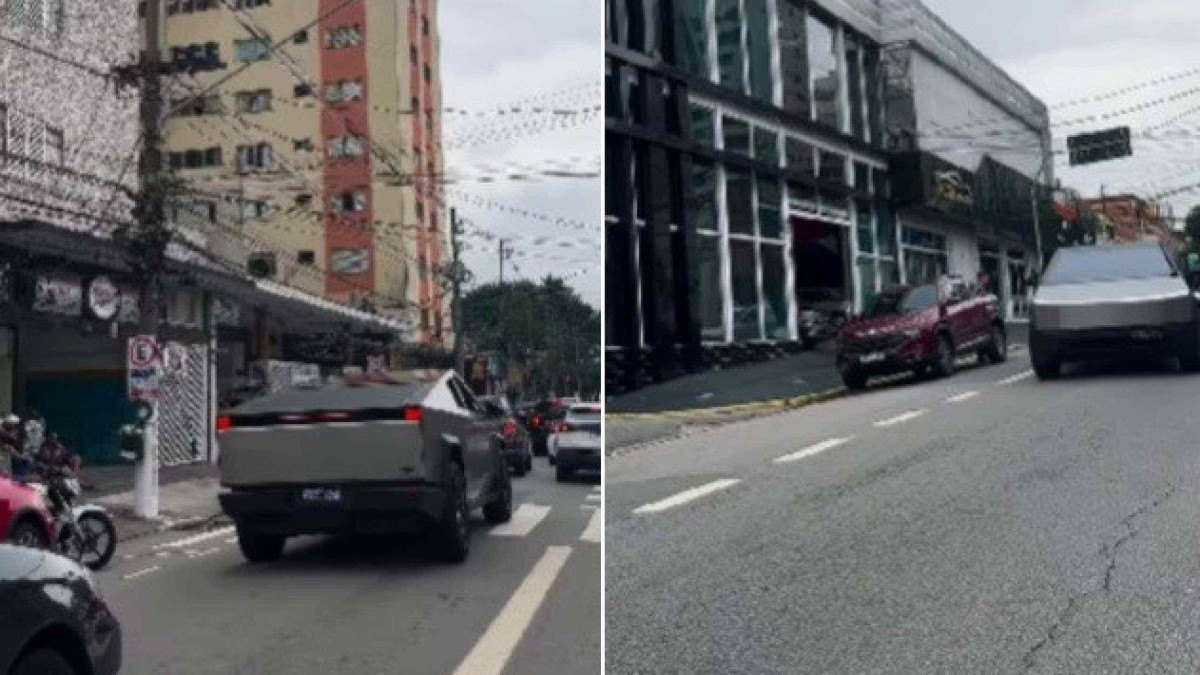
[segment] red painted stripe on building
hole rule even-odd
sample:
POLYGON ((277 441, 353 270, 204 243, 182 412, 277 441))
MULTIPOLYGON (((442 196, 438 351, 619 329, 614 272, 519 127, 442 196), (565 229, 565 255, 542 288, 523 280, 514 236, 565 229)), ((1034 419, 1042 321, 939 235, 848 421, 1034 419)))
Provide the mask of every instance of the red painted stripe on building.
MULTIPOLYGON (((427 16, 427 4, 425 0, 410 2, 410 19, 408 23, 409 44, 417 46, 418 58, 410 66, 410 89, 420 102, 420 110, 414 110, 412 117, 412 146, 421 149, 422 165, 415 167, 418 175, 425 173, 429 156, 423 120, 423 111, 431 105, 427 90, 423 87, 422 64, 428 63, 429 52, 425 41, 421 39, 422 17, 427 16)), ((432 176, 414 181, 414 200, 419 204, 423 215, 418 217, 414 240, 417 258, 431 263, 428 254, 428 235, 424 229, 430 214, 430 205, 426 195, 436 184, 432 176)), ((418 266, 418 302, 422 310, 428 308, 431 302, 431 286, 426 266, 418 266)), ((422 324, 420 333, 422 342, 428 342, 431 336, 427 325, 422 324)))
POLYGON ((366 47, 369 35, 366 19, 366 0, 357 0, 334 12, 346 0, 319 0, 319 11, 324 18, 319 22, 320 58, 320 88, 317 93, 321 101, 321 133, 325 141, 350 134, 363 137, 363 155, 355 158, 331 158, 327 155, 323 165, 326 259, 326 292, 335 299, 349 300, 351 296, 375 292, 375 243, 371 225, 373 221, 373 204, 368 107, 371 91, 368 72, 366 47), (366 250, 370 266, 366 272, 349 276, 333 275, 333 255, 340 250, 366 250), (327 102, 325 94, 326 87, 338 80, 359 79, 363 85, 362 100, 340 103, 327 102), (332 199, 343 193, 356 191, 365 193, 366 208, 359 212, 332 213, 331 208, 332 199), (335 48, 329 46, 328 37, 332 30, 352 25, 359 29, 361 37, 358 45, 335 48))

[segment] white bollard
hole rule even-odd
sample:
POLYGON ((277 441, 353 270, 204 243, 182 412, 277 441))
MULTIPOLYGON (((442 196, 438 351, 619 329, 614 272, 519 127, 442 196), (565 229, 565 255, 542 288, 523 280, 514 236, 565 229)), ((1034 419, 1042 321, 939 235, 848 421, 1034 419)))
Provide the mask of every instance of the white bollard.
POLYGON ((134 511, 137 516, 144 519, 157 519, 159 515, 158 444, 158 405, 154 404, 152 417, 145 424, 144 451, 142 460, 138 463, 134 489, 134 511))

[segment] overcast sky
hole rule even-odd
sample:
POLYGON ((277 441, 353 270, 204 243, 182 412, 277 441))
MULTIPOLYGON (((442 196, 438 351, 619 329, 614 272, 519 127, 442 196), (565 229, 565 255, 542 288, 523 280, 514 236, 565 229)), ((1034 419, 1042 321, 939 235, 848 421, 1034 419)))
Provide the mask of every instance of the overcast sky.
MULTIPOLYGON (((446 0, 439 4, 445 106, 477 111, 536 106, 579 110, 600 105, 602 98, 601 3, 594 0, 446 0)), ((541 178, 535 181, 500 180, 492 183, 464 181, 449 187, 448 201, 477 226, 495 235, 511 238, 515 252, 506 267, 506 279, 517 277, 539 278, 551 273, 569 278, 569 282, 591 304, 599 308, 601 291, 600 242, 601 178, 584 179, 541 178), (568 219, 576 226, 555 224, 472 203, 479 198, 549 216, 568 219)), ((566 168, 599 173, 603 118, 595 113, 583 124, 559 116, 527 112, 517 115, 491 115, 479 120, 449 114, 444 118, 447 172, 470 177, 518 169, 566 168), (532 132, 501 142, 489 142, 497 135, 519 128, 532 132), (552 119, 566 128, 547 129, 552 119), (451 149, 458 137, 466 147, 451 149)), ((464 258, 480 283, 496 281, 498 273, 497 242, 471 235, 464 258)))
MULTIPOLYGON (((1002 68, 1050 106, 1200 68, 1200 4, 1192 0, 1004 0, 925 0, 925 4, 1002 68)), ((1109 193, 1132 191, 1147 197, 1169 188, 1200 183, 1200 151, 1196 138, 1163 142, 1138 139, 1139 129, 1172 121, 1176 116, 1196 110, 1168 126, 1200 137, 1200 73, 1110 99, 1051 111, 1051 123, 1117 111, 1181 93, 1180 99, 1093 124, 1055 128, 1054 148, 1065 149, 1065 135, 1121 125, 1133 127, 1135 158, 1073 169, 1066 167, 1066 155, 1056 155, 1056 177, 1087 195, 1097 195, 1102 184, 1109 193)), ((1181 218, 1193 204, 1200 203, 1200 192, 1192 192, 1170 200, 1181 218)))

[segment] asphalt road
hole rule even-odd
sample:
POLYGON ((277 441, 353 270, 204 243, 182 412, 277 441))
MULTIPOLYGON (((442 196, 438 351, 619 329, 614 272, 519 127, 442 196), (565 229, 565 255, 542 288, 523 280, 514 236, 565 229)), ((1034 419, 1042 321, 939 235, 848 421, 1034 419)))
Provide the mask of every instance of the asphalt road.
POLYGON ((609 673, 1068 673, 1197 672, 1200 668, 1200 457, 1200 376, 1181 374, 1170 364, 1096 366, 1076 370, 1060 381, 1042 383, 1033 378, 1026 355, 1016 354, 1004 365, 970 369, 950 379, 890 386, 778 416, 747 421, 608 459, 606 472, 606 642, 609 673))
POLYGON ((387 540, 310 537, 291 540, 282 561, 254 566, 243 561, 228 526, 197 533, 172 533, 131 542, 97 579, 124 627, 125 673, 216 674, 316 673, 509 674, 540 673, 594 675, 600 671, 600 488, 596 479, 558 485, 544 459, 535 459, 535 473, 514 480, 514 503, 520 505, 510 526, 490 529, 477 515, 470 558, 459 566, 437 562, 425 541, 415 537, 387 540))

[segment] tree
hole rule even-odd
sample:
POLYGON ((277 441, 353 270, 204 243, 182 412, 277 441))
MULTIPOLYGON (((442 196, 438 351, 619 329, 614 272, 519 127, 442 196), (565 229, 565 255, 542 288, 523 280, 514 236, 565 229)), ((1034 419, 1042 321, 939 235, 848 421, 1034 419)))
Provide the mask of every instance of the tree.
POLYGON ((526 390, 512 393, 532 397, 553 393, 561 395, 581 391, 586 394, 597 394, 600 387, 600 313, 581 299, 562 279, 548 277, 537 283, 528 280, 480 286, 467 293, 462 300, 463 333, 475 351, 496 353, 509 364, 519 366, 526 374, 526 390))
POLYGON ((1196 205, 1190 210, 1185 219, 1185 226, 1184 230, 1188 240, 1189 250, 1195 252, 1200 250, 1200 205, 1196 205))

